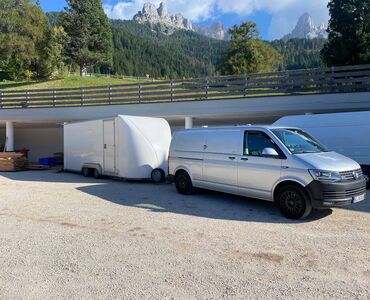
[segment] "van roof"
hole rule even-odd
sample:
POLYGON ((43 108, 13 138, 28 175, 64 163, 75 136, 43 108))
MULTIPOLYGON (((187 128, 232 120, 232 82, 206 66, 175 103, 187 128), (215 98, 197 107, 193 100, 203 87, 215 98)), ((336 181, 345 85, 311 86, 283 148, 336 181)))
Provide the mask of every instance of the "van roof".
POLYGON ((187 129, 182 129, 188 131, 193 131, 212 130, 223 130, 238 129, 245 130, 243 129, 256 130, 266 129, 270 130, 277 129, 289 128, 294 129, 298 129, 298 128, 291 126, 283 126, 265 125, 238 125, 234 126, 217 126, 203 127, 187 129))

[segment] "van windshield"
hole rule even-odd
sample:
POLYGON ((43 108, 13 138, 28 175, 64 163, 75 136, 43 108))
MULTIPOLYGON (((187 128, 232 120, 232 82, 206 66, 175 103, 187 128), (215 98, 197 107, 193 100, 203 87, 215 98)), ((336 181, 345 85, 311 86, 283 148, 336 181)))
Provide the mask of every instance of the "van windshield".
POLYGON ((328 150, 316 140, 311 136, 307 133, 301 130, 297 129, 287 129, 283 128, 281 129, 277 129, 271 130, 289 150, 293 154, 315 153, 324 152, 328 152, 328 150))

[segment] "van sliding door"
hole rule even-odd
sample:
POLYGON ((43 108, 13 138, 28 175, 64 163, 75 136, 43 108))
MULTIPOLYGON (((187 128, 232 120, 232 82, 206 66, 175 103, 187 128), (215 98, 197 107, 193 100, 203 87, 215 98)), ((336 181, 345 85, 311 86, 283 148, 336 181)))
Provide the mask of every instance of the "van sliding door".
POLYGON ((203 171, 203 179, 204 187, 224 192, 236 193, 238 189, 237 184, 237 172, 238 150, 240 131, 233 129, 231 130, 219 130, 209 131, 207 135, 207 140, 204 152, 203 171))

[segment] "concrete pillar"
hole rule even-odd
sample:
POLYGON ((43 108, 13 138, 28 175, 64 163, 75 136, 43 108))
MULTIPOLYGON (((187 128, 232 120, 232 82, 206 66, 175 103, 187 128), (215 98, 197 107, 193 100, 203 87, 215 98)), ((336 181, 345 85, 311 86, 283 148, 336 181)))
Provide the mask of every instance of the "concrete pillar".
POLYGON ((6 151, 10 152, 14 151, 14 123, 9 121, 7 121, 6 124, 6 151))
POLYGON ((191 117, 185 117, 185 129, 189 129, 193 128, 193 118, 191 117))

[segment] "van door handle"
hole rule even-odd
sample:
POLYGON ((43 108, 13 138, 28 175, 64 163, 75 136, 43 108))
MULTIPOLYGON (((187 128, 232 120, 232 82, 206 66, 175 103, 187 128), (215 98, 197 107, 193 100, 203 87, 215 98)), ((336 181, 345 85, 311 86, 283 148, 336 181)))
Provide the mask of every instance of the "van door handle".
POLYGON ((280 168, 284 169, 288 169, 290 167, 288 166, 283 166, 280 168))
POLYGON ((231 157, 230 155, 229 159, 231 160, 235 160, 237 158, 235 157, 231 157))
POLYGON ((244 161, 248 161, 248 158, 244 157, 242 157, 241 160, 244 161))

